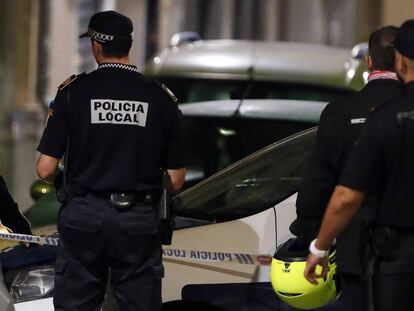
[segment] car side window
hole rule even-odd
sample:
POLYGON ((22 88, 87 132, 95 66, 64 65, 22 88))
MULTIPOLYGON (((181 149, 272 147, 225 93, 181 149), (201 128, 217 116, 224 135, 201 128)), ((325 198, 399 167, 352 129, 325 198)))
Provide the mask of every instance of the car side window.
POLYGON ((238 219, 258 213, 267 209, 283 200, 297 191, 299 187, 303 170, 309 159, 313 150, 316 129, 311 129, 269 146, 240 161, 182 193, 176 197, 179 202, 177 212, 179 216, 215 222, 220 222, 238 219))
POLYGON ((252 153, 293 134, 304 130, 313 126, 314 124, 303 122, 265 119, 241 118, 235 117, 231 118, 215 117, 197 117, 185 116, 183 121, 187 150, 187 164, 188 176, 186 182, 186 188, 194 185, 204 179, 252 153))

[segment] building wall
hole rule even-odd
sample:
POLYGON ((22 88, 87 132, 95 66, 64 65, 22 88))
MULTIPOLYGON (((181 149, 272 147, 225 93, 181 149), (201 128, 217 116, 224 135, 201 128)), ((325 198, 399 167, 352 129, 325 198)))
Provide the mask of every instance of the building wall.
POLYGON ((28 206, 31 201, 29 195, 29 188, 35 177, 34 165, 40 120, 40 110, 36 94, 37 76, 37 67, 38 22, 39 0, 30 1, 16 0, 14 1, 3 1, 0 13, 1 44, 0 55, 0 174, 3 175, 13 195, 20 206, 28 206))
POLYGON ((408 19, 414 19, 414 1, 410 0, 397 0, 399 1, 391 0, 382 0, 381 13, 381 21, 383 25, 394 24, 392 25, 401 26, 402 22, 408 19))

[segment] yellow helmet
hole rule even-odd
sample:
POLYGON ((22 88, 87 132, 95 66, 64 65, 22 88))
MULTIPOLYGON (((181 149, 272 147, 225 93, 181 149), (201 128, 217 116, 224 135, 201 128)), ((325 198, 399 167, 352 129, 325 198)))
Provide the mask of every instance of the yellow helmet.
MULTIPOLYGON (((294 246, 296 238, 292 238, 277 248, 271 264, 271 280, 272 286, 279 298, 290 306, 300 309, 314 309, 323 306, 336 299, 338 295, 336 283, 336 250, 332 248, 329 254, 329 267, 330 269, 325 278, 318 279, 318 285, 315 285, 306 280, 304 276, 304 271, 306 264, 306 259, 309 253, 308 247, 299 249, 294 246)), ((322 269, 319 265, 316 272, 320 273, 322 269)))

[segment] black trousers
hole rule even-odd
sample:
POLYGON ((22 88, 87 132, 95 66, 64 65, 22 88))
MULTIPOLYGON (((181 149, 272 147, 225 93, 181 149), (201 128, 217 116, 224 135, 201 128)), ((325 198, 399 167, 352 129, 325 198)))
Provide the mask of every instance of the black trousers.
POLYGON ((161 280, 164 274, 164 269, 162 263, 162 255, 161 240, 158 228, 157 216, 154 207, 147 205, 137 205, 128 210, 118 210, 110 206, 109 200, 88 195, 84 197, 76 197, 61 207, 58 219, 58 231, 60 235, 59 249, 56 265, 54 304, 55 310, 74 311, 90 311, 99 310, 103 302, 109 278, 112 298, 114 302, 114 310, 129 311, 156 311, 161 309, 161 280))
POLYGON ((414 299, 413 295, 414 281, 414 272, 408 273, 375 275, 374 276, 374 299, 375 311, 410 311, 414 310, 414 299))
POLYGON ((358 276, 352 274, 342 273, 340 274, 341 294, 341 298, 344 311, 368 311, 368 297, 369 293, 368 288, 368 281, 362 279, 358 276))

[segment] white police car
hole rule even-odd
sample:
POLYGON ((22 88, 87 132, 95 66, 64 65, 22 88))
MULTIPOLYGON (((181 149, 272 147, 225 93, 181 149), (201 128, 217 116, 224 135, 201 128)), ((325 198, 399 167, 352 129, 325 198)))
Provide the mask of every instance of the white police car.
MULTIPOLYGON (((269 283, 269 268, 266 264, 266 256, 274 253, 276 245, 284 241, 290 236, 288 226, 295 217, 294 203, 303 168, 312 152, 315 130, 310 129, 270 145, 234 163, 178 195, 175 200, 177 214, 176 223, 177 229, 174 233, 173 244, 164 248, 165 277, 163 281, 163 297, 165 310, 179 310, 207 308, 206 310, 291 310, 277 299, 269 283)), ((252 140, 256 137, 257 148, 274 137, 310 127, 317 123, 321 111, 326 103, 305 101, 273 100, 245 100, 247 101, 210 102, 187 104, 183 108, 184 115, 199 124, 208 119, 223 123, 207 122, 215 134, 211 136, 218 149, 216 165, 231 158, 232 138, 243 147, 243 139, 252 140), (277 132, 281 128, 286 128, 286 132, 277 132)), ((0 254, 2 264, 5 287, 1 288, 0 303, 19 311, 40 310, 52 310, 54 258, 56 249, 52 246, 39 246, 28 248, 17 246, 0 254)), ((208 172, 202 162, 195 161, 189 166, 190 176, 202 178, 208 176, 208 172)), ((111 310, 109 298, 102 310, 111 310)), ((249 152, 250 144, 246 144, 245 152, 249 152)))

